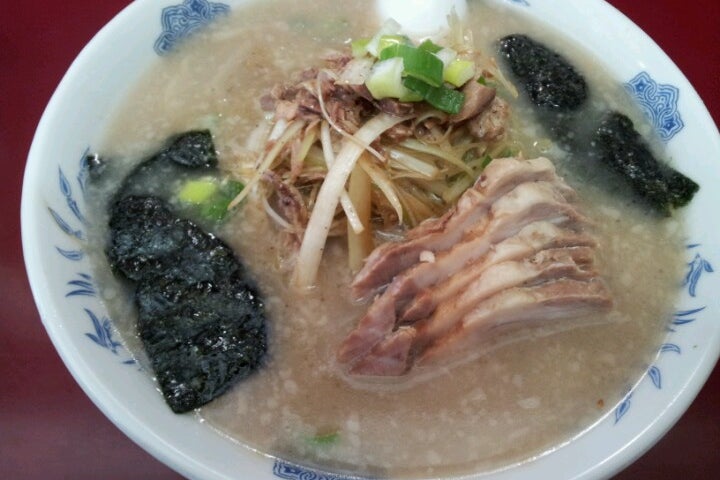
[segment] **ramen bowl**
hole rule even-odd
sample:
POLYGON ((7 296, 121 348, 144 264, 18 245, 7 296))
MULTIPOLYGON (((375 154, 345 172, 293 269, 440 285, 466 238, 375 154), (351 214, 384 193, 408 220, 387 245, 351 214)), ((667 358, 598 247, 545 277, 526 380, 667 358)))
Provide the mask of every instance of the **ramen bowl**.
MULTIPOLYGON (((94 37, 71 66, 49 103, 36 132, 26 168, 22 202, 22 235, 26 265, 35 300, 47 331, 67 367, 90 398, 128 436, 161 461, 187 477, 209 479, 253 478, 258 480, 344 478, 340 472, 323 472, 255 451, 217 432, 192 414, 174 415, 161 398, 152 377, 127 349, 100 294, 89 256, 87 206, 85 195, 88 172, 84 157, 98 145, 108 127, 109 115, 155 62, 187 37, 235 9, 240 9, 250 2, 189 0, 156 2, 134 1, 94 37)), ((720 324, 714 321, 720 313, 720 277, 716 275, 720 237, 715 210, 720 194, 715 187, 720 181, 720 136, 701 100, 677 67, 643 32, 605 2, 594 0, 578 5, 539 0, 533 2, 517 1, 500 2, 514 14, 528 16, 566 36, 599 60, 619 83, 625 84, 665 144, 669 157, 677 160, 675 166, 700 184, 700 191, 683 213, 686 223, 684 254, 688 267, 678 282, 682 289, 655 355, 642 376, 617 395, 622 399, 602 417, 585 426, 579 434, 545 452, 491 472, 469 473, 467 478, 604 478, 618 472, 651 447, 683 414, 711 372, 720 352, 720 324)))

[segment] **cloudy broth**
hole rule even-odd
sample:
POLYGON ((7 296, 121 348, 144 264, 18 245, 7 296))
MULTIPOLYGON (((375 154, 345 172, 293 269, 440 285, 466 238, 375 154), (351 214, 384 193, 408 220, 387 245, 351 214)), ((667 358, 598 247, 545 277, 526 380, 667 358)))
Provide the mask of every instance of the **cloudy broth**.
MULTIPOLYGON (((682 276, 681 222, 677 218, 659 219, 623 196, 611 196, 596 184, 601 181, 567 165, 581 160, 551 144, 534 121, 529 106, 500 92, 513 105, 513 135, 526 158, 547 155, 578 191, 583 210, 592 221, 599 244, 597 265, 614 297, 615 308, 573 329, 536 328, 489 340, 476 360, 438 372, 430 381, 391 385, 385 384, 359 385, 340 376, 334 364, 334 351, 368 306, 350 303, 348 289, 351 278, 343 244, 332 242, 325 253, 317 290, 302 297, 288 287, 289 273, 282 263, 289 253, 258 203, 251 198, 219 233, 255 274, 267 301, 269 323, 269 355, 265 366, 223 396, 200 409, 198 414, 220 432, 258 451, 308 465, 376 476, 440 476, 498 469, 546 452, 570 440, 610 411, 646 369, 658 347, 682 276)), ((111 159, 140 159, 169 136, 195 127, 211 128, 223 168, 231 170, 250 134, 264 118, 257 99, 294 71, 319 63, 329 48, 342 49, 350 38, 366 37, 377 31, 377 21, 367 16, 364 2, 317 0, 313 2, 266 1, 251 10, 240 10, 191 40, 177 52, 159 61, 121 107, 101 150, 111 159)), ((468 21, 479 49, 492 55, 492 42, 506 33, 527 32, 567 55, 589 81, 594 103, 616 106, 628 104, 620 85, 605 76, 600 65, 566 44, 562 38, 503 9, 473 2, 468 21)), ((132 298, 107 272, 98 248, 98 274, 110 309, 130 348, 143 360, 142 348, 134 334, 132 298)), ((638 112, 625 112, 638 121, 638 112)), ((94 234, 101 240, 102 228, 94 234)))

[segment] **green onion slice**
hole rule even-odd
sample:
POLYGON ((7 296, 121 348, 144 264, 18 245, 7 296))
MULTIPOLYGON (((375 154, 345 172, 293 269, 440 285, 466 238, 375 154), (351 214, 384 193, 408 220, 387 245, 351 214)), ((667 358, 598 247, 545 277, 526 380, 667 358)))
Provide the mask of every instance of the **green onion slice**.
POLYGON ((444 80, 449 83, 457 87, 461 87, 475 75, 475 66, 474 62, 467 60, 455 59, 444 69, 444 80))
POLYGON ((418 47, 419 49, 427 51, 434 54, 438 52, 443 49, 443 47, 436 44, 429 39, 427 39, 421 43, 418 47))
POLYGON ((403 75, 409 77, 418 79, 425 83, 435 87, 441 86, 443 81, 443 72, 444 66, 442 61, 430 52, 409 45, 401 44, 394 44, 380 51, 379 60, 385 60, 391 58, 398 57, 403 59, 404 68, 403 75))
POLYGON ((442 86, 434 86, 424 82, 418 78, 410 77, 403 78, 403 85, 412 91, 417 93, 422 96, 424 100, 437 109, 452 114, 457 114, 461 109, 465 100, 465 96, 462 92, 442 86))
POLYGON ((411 40, 407 36, 403 35, 396 34, 394 35, 384 35, 379 38, 378 51, 381 52, 386 48, 390 47, 394 45, 402 44, 411 45, 411 40))
POLYGON ((358 58, 364 57, 367 53, 367 47, 371 40, 367 38, 361 38, 351 42, 351 50, 353 57, 358 58))

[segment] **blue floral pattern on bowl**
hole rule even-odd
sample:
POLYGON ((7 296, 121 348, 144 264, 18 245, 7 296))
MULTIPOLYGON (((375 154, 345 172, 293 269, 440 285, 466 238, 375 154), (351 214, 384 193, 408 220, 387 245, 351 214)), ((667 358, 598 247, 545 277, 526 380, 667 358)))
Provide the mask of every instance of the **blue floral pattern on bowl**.
POLYGON ((230 12, 230 8, 227 4, 211 2, 207 0, 184 0, 182 4, 166 7, 161 12, 162 33, 155 42, 154 49, 158 55, 167 55, 181 41, 204 27, 221 15, 225 15, 230 12))
MULTIPOLYGON (((75 247, 71 249, 55 246, 56 251, 65 259, 73 264, 77 269, 90 267, 82 261, 86 259, 85 248, 87 220, 81 209, 84 204, 84 197, 89 168, 87 160, 88 148, 81 154, 78 172, 76 179, 78 190, 74 189, 73 185, 61 168, 58 168, 58 187, 65 201, 63 213, 59 213, 61 207, 48 207, 49 212, 56 225, 69 237, 73 240, 75 247), (76 195, 79 189, 80 195, 76 195)), ((110 352, 114 355, 122 357, 122 363, 132 365, 136 363, 129 353, 125 351, 121 343, 115 339, 115 331, 109 318, 104 316, 99 316, 89 308, 82 305, 82 309, 90 321, 93 328, 92 332, 86 332, 85 336, 99 346, 110 352)), ((91 275, 82 271, 77 271, 66 283, 68 290, 64 297, 69 299, 86 297, 95 298, 99 295, 91 275)))
POLYGON ((672 85, 660 84, 653 79, 649 73, 642 71, 625 84, 626 89, 642 108, 663 141, 667 142, 683 129, 684 123, 678 109, 679 89, 672 85))
POLYGON ((273 469, 273 473, 276 477, 288 480, 343 480, 360 479, 360 477, 349 477, 323 473, 309 469, 277 459, 274 463, 273 469))
MULTIPOLYGON (((90 268, 84 262, 86 258, 85 248, 87 220, 80 207, 84 204, 84 197, 89 170, 87 159, 89 147, 81 154, 77 176, 75 177, 76 187, 61 168, 58 168, 58 186, 65 203, 61 207, 54 205, 47 208, 55 223, 73 242, 73 248, 55 246, 56 251, 65 259, 79 267, 90 268), (61 208, 67 211, 60 213, 61 208)), ((207 0, 185 0, 180 4, 163 8, 161 14, 162 33, 155 42, 154 49, 160 56, 169 53, 177 43, 207 25, 219 16, 229 13, 230 8, 227 4, 211 2, 207 0)), ((116 355, 124 357, 122 363, 135 365, 135 361, 123 348, 122 343, 116 340, 111 320, 107 317, 98 315, 90 308, 82 307, 92 326, 92 331, 85 333, 86 337, 99 346, 116 355)), ((65 283, 69 289, 65 298, 90 297, 98 297, 98 292, 89 273, 82 271, 76 272, 73 277, 65 283)))
MULTIPOLYGON (((715 272, 712 266, 697 250, 702 245, 698 244, 689 244, 686 249, 695 253, 691 261, 687 263, 688 271, 684 279, 682 286, 687 289, 687 295, 691 298, 695 298, 698 284, 703 274, 715 272)), ((678 328, 692 323, 697 320, 697 315, 706 310, 706 305, 692 308, 676 311, 673 316, 667 329, 669 336, 676 332, 678 328)), ((614 423, 616 424, 630 411, 634 391, 630 390, 614 410, 614 423)), ((647 370, 644 378, 649 379, 657 390, 663 389, 663 378, 661 368, 657 365, 652 363, 647 370)), ((657 358, 669 353, 682 355, 682 347, 675 343, 668 342, 661 345, 658 351, 657 358)))

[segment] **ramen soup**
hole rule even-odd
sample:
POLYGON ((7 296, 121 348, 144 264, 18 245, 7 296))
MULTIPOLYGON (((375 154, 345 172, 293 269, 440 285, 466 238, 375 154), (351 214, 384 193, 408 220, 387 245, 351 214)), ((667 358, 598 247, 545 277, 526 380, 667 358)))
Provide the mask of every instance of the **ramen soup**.
MULTIPOLYGON (((224 435, 258 452, 323 469, 377 477, 447 476, 500 469, 561 447, 610 412, 647 368, 660 343, 682 273, 682 222, 675 216, 658 215, 599 172, 583 168, 584 157, 550 139, 524 93, 515 97, 500 86, 497 93, 511 108, 507 137, 513 155, 528 159, 547 156, 570 187, 596 241, 594 265, 612 299, 612 308, 589 314, 581 323, 571 320, 532 325, 529 321, 481 340, 468 361, 437 366, 427 378, 412 373, 367 381, 338 366, 337 349, 368 309, 369 302, 355 302, 350 294, 353 272, 348 266, 348 249, 342 235, 328 239, 313 290, 300 290, 292 286, 292 270, 297 247, 266 211, 261 188, 254 189, 216 231, 252 272, 266 304, 268 352, 261 367, 220 397, 196 410, 196 415, 224 435)), ((275 85, 289 80, 294 72, 323 64, 330 50, 348 50, 350 39, 373 37, 380 24, 361 2, 318 0, 313 2, 267 1, 235 11, 160 60, 122 103, 100 151, 118 167, 114 186, 93 192, 99 198, 96 216, 97 276, 113 318, 130 350, 146 365, 147 357, 137 336, 132 289, 111 274, 104 256, 108 198, 131 167, 178 132, 208 128, 212 133, 222 172, 249 183, 256 160, 249 152, 270 115, 258 101, 275 85)), ((590 105, 623 111, 649 136, 649 131, 616 80, 607 77, 603 66, 559 34, 491 2, 470 2, 466 26, 472 31, 474 47, 488 57, 497 57, 497 40, 511 33, 527 34, 564 55, 587 79, 590 105)), ((401 240, 406 227, 376 234, 374 241, 401 240)), ((512 83, 509 70, 498 61, 512 83)))

